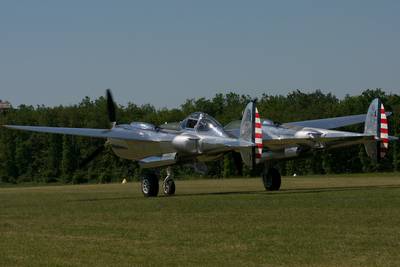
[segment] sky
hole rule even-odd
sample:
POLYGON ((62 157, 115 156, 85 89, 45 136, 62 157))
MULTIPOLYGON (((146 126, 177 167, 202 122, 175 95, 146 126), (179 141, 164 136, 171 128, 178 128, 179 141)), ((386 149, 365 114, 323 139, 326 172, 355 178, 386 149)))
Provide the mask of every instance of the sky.
POLYGON ((296 89, 308 92, 318 89, 343 97, 347 94, 356 95, 368 88, 382 88, 389 93, 400 93, 400 1, 340 0, 286 0, 266 1, 205 0, 133 1, 74 0, 62 1, 58 0, 44 1, 0 0, 0 99, 8 100, 15 106, 21 104, 54 106, 76 104, 86 96, 94 99, 104 94, 106 88, 111 88, 116 102, 124 105, 130 102, 140 105, 149 103, 159 108, 180 106, 186 99, 203 97, 210 98, 217 93, 233 92, 258 97, 264 94, 285 94, 296 89))

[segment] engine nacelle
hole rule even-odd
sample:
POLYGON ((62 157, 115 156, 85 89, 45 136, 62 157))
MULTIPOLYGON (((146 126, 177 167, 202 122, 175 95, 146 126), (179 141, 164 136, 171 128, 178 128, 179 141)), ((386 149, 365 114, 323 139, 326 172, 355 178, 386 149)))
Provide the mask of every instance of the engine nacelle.
POLYGON ((196 136, 189 135, 185 134, 182 134, 177 136, 172 140, 172 144, 175 149, 179 152, 181 152, 191 154, 198 154, 199 152, 199 138, 196 136))
POLYGON ((304 129, 295 133, 295 137, 297 138, 312 139, 316 138, 321 137, 322 133, 318 131, 311 129, 304 129))
POLYGON ((143 122, 131 122, 130 124, 131 128, 147 130, 155 130, 156 127, 152 124, 143 122))

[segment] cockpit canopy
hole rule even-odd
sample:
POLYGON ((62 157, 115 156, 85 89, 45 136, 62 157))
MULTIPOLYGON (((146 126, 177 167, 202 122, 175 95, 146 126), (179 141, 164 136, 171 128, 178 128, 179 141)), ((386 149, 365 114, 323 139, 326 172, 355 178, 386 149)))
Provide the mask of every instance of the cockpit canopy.
POLYGON ((190 115, 184 120, 181 123, 181 128, 184 129, 193 129, 198 132, 201 133, 206 133, 210 135, 221 136, 226 136, 226 134, 223 129, 222 125, 212 117, 205 113, 199 112, 195 112, 190 115))

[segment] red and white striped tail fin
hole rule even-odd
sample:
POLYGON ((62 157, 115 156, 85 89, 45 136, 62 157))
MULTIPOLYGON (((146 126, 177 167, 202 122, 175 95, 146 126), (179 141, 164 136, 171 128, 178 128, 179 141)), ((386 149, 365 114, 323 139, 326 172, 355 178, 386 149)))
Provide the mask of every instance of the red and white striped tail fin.
POLYGON ((260 163, 262 156, 263 145, 263 141, 262 126, 260 116, 257 107, 255 107, 255 126, 254 124, 255 129, 254 142, 256 146, 255 149, 255 160, 256 164, 260 163))
POLYGON ((364 144, 367 153, 370 158, 376 161, 378 161, 386 156, 388 150, 389 144, 388 121, 384 106, 379 98, 375 98, 371 103, 368 110, 366 118, 365 125, 364 133, 368 135, 374 135, 376 142, 369 142, 364 144))
POLYGON ((389 139, 388 126, 388 122, 387 118, 383 104, 381 104, 380 109, 380 129, 379 133, 380 143, 380 156, 381 158, 385 157, 386 154, 389 146, 389 139))
POLYGON ((240 149, 240 153, 243 161, 249 168, 254 168, 254 166, 262 161, 263 143, 263 139, 262 126, 260 116, 256 106, 256 102, 251 100, 247 105, 243 112, 243 115, 240 128, 240 134, 239 139, 251 144, 253 146, 247 146, 240 149))

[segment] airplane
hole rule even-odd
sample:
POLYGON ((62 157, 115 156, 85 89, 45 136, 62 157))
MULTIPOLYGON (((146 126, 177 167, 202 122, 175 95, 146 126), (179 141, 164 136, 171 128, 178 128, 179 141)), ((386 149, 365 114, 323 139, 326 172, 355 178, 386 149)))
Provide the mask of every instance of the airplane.
MULTIPOLYGON (((159 126, 144 122, 133 122, 129 124, 116 124, 116 106, 109 88, 106 93, 108 117, 111 125, 110 129, 70 128, 34 126, 3 125, 7 128, 27 131, 104 138, 116 155, 122 158, 138 162, 141 168, 152 170, 167 169, 167 175, 163 180, 162 186, 164 194, 168 196, 175 194, 176 187, 173 177, 173 165, 191 164, 198 172, 207 172, 204 162, 217 160, 227 153, 234 153, 235 163, 243 163, 252 169, 259 164, 263 165, 261 176, 265 190, 271 191, 279 190, 281 186, 281 175, 274 165, 276 161, 290 159, 306 155, 316 150, 323 150, 349 146, 360 144, 364 144, 368 156, 377 161, 385 157, 390 142, 399 139, 388 135, 388 117, 391 113, 386 113, 381 100, 377 98, 372 101, 366 114, 285 123, 279 124, 267 119, 261 118, 256 106, 256 101, 250 101, 244 109, 241 121, 233 121, 224 127, 212 117, 203 112, 195 112, 179 123, 169 123, 159 126), (332 129, 365 122, 364 133, 358 133, 334 130, 332 129)), ((159 171, 149 171, 141 178, 141 191, 145 197, 156 197, 159 192, 159 171)), ((89 157, 89 161, 104 149, 103 145, 95 151, 93 155, 89 157)))

